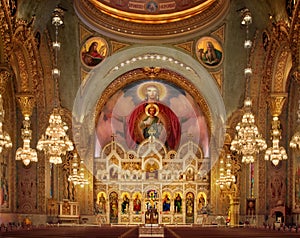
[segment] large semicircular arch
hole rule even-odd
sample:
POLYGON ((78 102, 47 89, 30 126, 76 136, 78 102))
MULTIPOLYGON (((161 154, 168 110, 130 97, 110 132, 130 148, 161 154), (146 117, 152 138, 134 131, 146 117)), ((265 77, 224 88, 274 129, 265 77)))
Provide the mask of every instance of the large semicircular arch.
MULTIPOLYGON (((183 76, 194 85, 206 101, 210 111, 212 124, 210 129, 211 131, 211 137, 210 142, 213 148, 217 150, 223 146, 226 116, 225 106, 217 84, 209 73, 199 62, 189 55, 176 49, 162 46, 137 46, 118 52, 111 56, 106 58, 101 64, 93 69, 82 83, 74 102, 73 111, 73 124, 77 125, 81 123, 86 123, 88 124, 85 138, 94 136, 94 131, 97 103, 102 94, 109 84, 127 72, 136 69, 146 67, 161 67, 177 73, 183 76)), ((83 147, 82 145, 76 147, 83 147)))

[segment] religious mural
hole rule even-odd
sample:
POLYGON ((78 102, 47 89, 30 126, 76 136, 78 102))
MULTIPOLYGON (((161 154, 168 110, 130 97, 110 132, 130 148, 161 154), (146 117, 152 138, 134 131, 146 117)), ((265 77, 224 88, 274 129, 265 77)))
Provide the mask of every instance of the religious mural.
POLYGON ((85 66, 89 67, 93 67, 97 65, 102 62, 107 55, 108 53, 108 49, 106 41, 100 37, 93 37, 89 39, 83 44, 83 45, 81 49, 81 61, 85 66))
POLYGON ((119 211, 118 198, 118 194, 115 192, 111 192, 109 196, 110 210, 110 214, 109 212, 110 218, 110 223, 118 223, 118 215, 119 211))
POLYGON ((123 145, 125 149, 130 149, 134 150, 146 139, 151 135, 164 142, 165 146, 169 149, 176 150, 182 144, 186 142, 191 138, 196 143, 200 144, 206 158, 209 156, 209 134, 206 121, 202 112, 189 93, 173 85, 166 83, 161 80, 133 83, 115 93, 110 99, 99 114, 96 131, 97 140, 95 156, 98 157, 102 148, 111 141, 111 136, 114 135, 116 140, 123 145))
POLYGON ((188 192, 186 196, 186 222, 187 224, 192 223, 194 223, 194 194, 192 192, 188 192))
POLYGON ((163 212, 167 213, 170 212, 171 206, 171 196, 169 192, 164 192, 162 198, 163 196, 163 202, 162 200, 163 204, 163 212))
POLYGON ((104 192, 100 192, 97 196, 97 200, 95 206, 95 214, 106 214, 106 202, 107 198, 105 193, 104 192))
POLYGON ((198 195, 198 200, 197 198, 198 202, 197 207, 198 214, 202 214, 208 212, 204 209, 206 209, 207 202, 205 201, 207 200, 206 195, 204 192, 200 192, 198 195))
POLYGON ((215 39, 211 37, 201 37, 203 38, 199 39, 196 45, 196 54, 200 62, 205 66, 212 67, 217 66, 222 62, 223 56, 223 51, 221 46, 219 42, 215 39))
POLYGON ((141 193, 137 192, 133 194, 133 199, 134 197, 133 204, 133 210, 135 214, 140 214, 141 212, 141 207, 142 203, 141 200, 142 196, 141 193))

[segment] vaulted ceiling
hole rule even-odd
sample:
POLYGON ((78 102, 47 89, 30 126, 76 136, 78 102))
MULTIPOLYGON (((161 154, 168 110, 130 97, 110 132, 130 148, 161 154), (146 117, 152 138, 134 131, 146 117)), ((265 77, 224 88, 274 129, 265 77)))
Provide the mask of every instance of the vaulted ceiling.
POLYGON ((183 37, 197 33, 214 25, 221 21, 226 15, 229 9, 230 1, 222 0, 196 0, 192 1, 166 0, 155 1, 151 0, 147 1, 135 0, 130 1, 126 0, 113 1, 79 0, 74 1, 76 12, 83 22, 98 32, 111 37, 125 37, 134 40, 162 40, 171 41, 178 40, 183 37))

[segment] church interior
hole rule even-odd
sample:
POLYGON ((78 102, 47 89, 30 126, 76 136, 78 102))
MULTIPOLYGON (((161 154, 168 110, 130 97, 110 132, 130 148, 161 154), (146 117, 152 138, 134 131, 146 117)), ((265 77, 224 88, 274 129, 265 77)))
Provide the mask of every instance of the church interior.
POLYGON ((294 225, 300 224, 300 11, 299 0, 229 0, 39 0, 0 0, 0 224, 25 222, 36 226, 49 224, 138 225, 156 224, 227 225, 235 226, 246 224, 257 226, 279 222, 294 225))

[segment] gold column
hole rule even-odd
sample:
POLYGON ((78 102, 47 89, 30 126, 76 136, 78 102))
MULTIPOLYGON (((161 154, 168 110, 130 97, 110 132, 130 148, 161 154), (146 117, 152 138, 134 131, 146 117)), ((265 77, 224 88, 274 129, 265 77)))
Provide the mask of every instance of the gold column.
POLYGON ((0 72, 0 94, 3 95, 5 93, 6 89, 6 85, 11 75, 10 72, 4 69, 3 68, 0 72))

